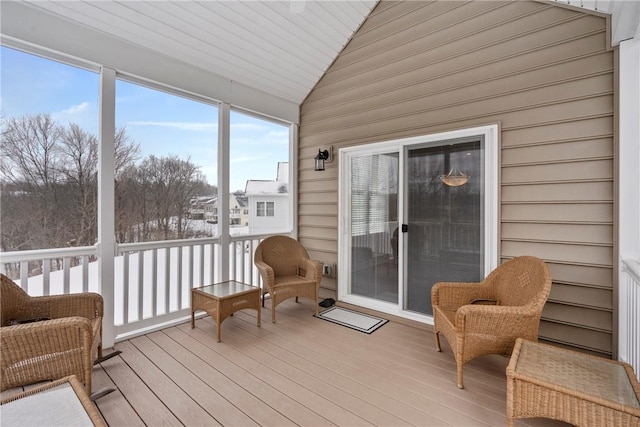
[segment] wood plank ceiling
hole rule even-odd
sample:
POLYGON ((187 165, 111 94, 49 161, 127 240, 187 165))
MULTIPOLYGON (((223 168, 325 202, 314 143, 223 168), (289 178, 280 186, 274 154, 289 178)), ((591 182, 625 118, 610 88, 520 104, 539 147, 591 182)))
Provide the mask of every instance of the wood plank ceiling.
MULTIPOLYGON (((80 0, 76 1, 54 0, 26 0, 23 4, 83 25, 125 41, 199 67, 227 79, 298 104, 302 102, 375 6, 378 0, 235 0, 174 1, 80 0)), ((608 0, 555 0, 559 3, 612 14, 612 44, 616 45, 622 40, 633 37, 638 31, 640 18, 640 2, 608 0)))
POLYGON ((37 1, 27 1, 30 6, 98 30, 109 35, 194 65, 229 79, 298 104, 303 100, 333 61, 378 1, 376 0, 322 1, 294 0, 288 1, 37 1))

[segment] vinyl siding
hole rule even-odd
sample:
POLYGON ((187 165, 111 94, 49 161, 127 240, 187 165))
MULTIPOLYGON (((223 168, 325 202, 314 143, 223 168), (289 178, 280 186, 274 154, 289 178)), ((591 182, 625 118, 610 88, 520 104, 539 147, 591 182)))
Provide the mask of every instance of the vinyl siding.
MULTIPOLYGON (((313 171, 313 159, 319 147, 333 146, 336 155, 339 148, 494 123, 500 123, 500 252, 502 261, 525 253, 542 257, 549 265, 554 283, 540 329, 542 339, 608 356, 613 353, 614 175, 614 52, 607 48, 607 19, 597 15, 536 1, 500 2, 467 2, 445 1, 421 2, 382 2, 375 8, 301 106, 299 158, 299 237, 315 259, 337 263, 338 191, 337 157, 323 173, 313 171)), ((335 280, 325 279, 322 286, 336 289, 335 280)))

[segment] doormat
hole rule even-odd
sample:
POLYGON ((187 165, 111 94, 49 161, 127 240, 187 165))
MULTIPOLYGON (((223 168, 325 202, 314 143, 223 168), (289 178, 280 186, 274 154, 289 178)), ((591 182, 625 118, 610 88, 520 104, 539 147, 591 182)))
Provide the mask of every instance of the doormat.
POLYGON ((358 331, 370 334, 389 321, 388 320, 365 314, 335 306, 314 316, 358 331))

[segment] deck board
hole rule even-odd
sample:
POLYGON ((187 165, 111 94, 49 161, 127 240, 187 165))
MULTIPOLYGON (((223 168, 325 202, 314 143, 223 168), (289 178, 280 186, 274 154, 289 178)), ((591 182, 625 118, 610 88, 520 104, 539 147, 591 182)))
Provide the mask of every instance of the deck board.
MULTIPOLYGON (((476 359, 465 366, 465 390, 457 390, 456 369, 451 350, 443 339, 443 353, 435 351, 433 333, 392 321, 370 335, 365 334, 313 317, 313 307, 302 299, 299 304, 290 299, 278 307, 276 324, 263 320, 262 327, 256 327, 256 311, 244 310, 225 320, 222 326, 222 343, 215 342, 216 325, 208 316, 198 319, 194 330, 186 323, 115 344, 115 348, 124 352, 94 368, 93 388, 116 387, 117 391, 99 399, 96 403, 103 417, 110 426, 137 425, 314 426, 484 426, 505 425, 507 357, 487 356, 476 359)), ((540 420, 517 420, 516 425, 521 427, 564 426, 562 422, 540 420)), ((264 312, 270 314, 268 302, 264 312)))

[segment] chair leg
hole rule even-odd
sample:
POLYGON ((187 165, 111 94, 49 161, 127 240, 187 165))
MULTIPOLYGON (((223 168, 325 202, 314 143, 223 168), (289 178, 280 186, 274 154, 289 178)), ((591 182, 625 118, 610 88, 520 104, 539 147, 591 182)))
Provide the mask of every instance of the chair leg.
POLYGON ((265 307, 265 295, 267 294, 263 293, 262 296, 262 307, 265 307))
POLYGON ((457 387, 460 389, 464 389, 463 380, 463 364, 460 362, 456 361, 457 363, 457 380, 458 382, 457 387))
POLYGON ((295 302, 298 303, 298 296, 295 297, 295 302))
POLYGON ((276 323, 275 314, 275 303, 273 299, 271 301, 272 308, 271 309, 272 319, 272 323, 276 323))
POLYGON ((439 352, 441 352, 440 340, 439 339, 439 334, 438 332, 434 332, 435 342, 436 346, 436 350, 439 352))

